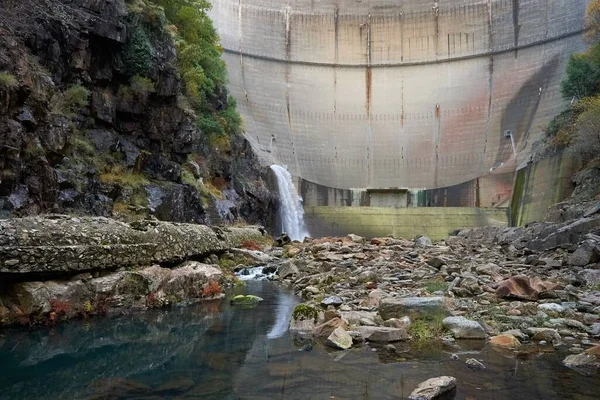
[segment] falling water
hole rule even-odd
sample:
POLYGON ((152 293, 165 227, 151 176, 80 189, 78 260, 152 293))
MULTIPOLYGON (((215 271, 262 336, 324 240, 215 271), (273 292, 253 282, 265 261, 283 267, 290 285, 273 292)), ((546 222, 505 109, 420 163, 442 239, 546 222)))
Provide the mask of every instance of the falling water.
POLYGON ((292 240, 303 240, 305 236, 309 236, 304 224, 304 211, 302 205, 302 200, 298 194, 293 184, 291 174, 284 168, 278 165, 271 165, 271 168, 276 175, 280 201, 279 215, 283 231, 287 233, 292 240))

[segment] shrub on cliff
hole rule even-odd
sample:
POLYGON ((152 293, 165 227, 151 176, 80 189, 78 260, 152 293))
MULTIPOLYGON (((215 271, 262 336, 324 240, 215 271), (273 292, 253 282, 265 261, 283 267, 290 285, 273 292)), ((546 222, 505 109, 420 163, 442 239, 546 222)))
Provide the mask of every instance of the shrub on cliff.
POLYGON ((140 76, 147 75, 152 68, 153 58, 153 49, 147 33, 139 21, 135 20, 132 25, 132 31, 126 43, 123 53, 123 61, 126 72, 131 76, 140 75, 140 76))
POLYGON ((86 88, 79 84, 71 86, 66 90, 54 96, 52 103, 53 103, 53 113, 69 116, 73 116, 82 108, 89 104, 90 91, 86 88))
POLYGON ((17 81, 14 75, 4 72, 0 72, 0 87, 11 88, 17 86, 17 81))

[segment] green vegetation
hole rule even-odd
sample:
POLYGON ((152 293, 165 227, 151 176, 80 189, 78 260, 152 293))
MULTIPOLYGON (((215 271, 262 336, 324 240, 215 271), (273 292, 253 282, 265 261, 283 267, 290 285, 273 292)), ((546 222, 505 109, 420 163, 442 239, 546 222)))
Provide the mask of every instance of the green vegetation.
POLYGON ((53 113, 68 116, 73 116, 82 108, 88 105, 90 93, 88 89, 78 84, 70 86, 67 90, 54 96, 52 101, 53 105, 53 113))
POLYGON ((430 282, 425 283, 425 288, 428 292, 432 293, 438 291, 444 291, 448 288, 448 283, 442 280, 437 279, 439 280, 428 281, 430 282))
POLYGON ((586 52, 573 54, 568 63, 565 77, 561 84, 561 90, 563 95, 567 100, 571 100, 571 106, 552 120, 546 130, 551 148, 560 149, 568 148, 583 156, 583 161, 587 162, 597 157, 600 151, 600 0, 595 0, 590 3, 586 12, 586 38, 591 46, 586 52))
POLYGON ((316 308, 306 304, 302 303, 296 306, 291 317, 295 320, 306 320, 311 319, 316 321, 318 317, 318 312, 316 308))
POLYGON ((411 324, 408 330, 409 333, 415 341, 422 342, 436 339, 440 337, 444 329, 442 323, 445 316, 443 313, 437 312, 431 312, 429 313, 424 313, 417 316, 413 319, 411 319, 411 324))
POLYGON ((125 168, 121 166, 115 165, 117 166, 108 167, 106 171, 100 175, 100 181, 104 183, 116 183, 134 188, 138 188, 149 183, 148 179, 144 176, 140 174, 125 170, 125 168))
POLYGON ((0 87, 11 88, 16 87, 18 83, 17 80, 14 75, 4 72, 0 72, 0 87))
POLYGON ((123 54, 123 61, 126 72, 131 76, 140 75, 147 75, 152 69, 154 49, 151 44, 148 34, 139 19, 135 19, 132 23, 131 30, 131 34, 126 43, 123 54))
POLYGON ((211 21, 206 12, 211 8, 211 4, 205 0, 152 0, 158 5, 163 7, 166 21, 176 27, 168 30, 174 36, 177 50, 177 66, 183 82, 184 92, 191 106, 195 110, 198 117, 197 122, 198 127, 206 136, 225 136, 240 133, 241 119, 235 108, 235 102, 230 97, 225 107, 217 106, 226 81, 226 67, 224 62, 220 57, 223 50, 218 43, 218 36, 211 21))

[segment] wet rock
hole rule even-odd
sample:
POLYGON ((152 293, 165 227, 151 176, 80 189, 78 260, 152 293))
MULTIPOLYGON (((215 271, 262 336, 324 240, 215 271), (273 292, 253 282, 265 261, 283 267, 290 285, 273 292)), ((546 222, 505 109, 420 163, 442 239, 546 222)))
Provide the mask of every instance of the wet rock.
POLYGON ((415 390, 409 395, 409 400, 434 400, 443 398, 449 400, 454 398, 456 389, 456 378, 448 376, 441 376, 439 377, 431 378, 419 384, 415 390))
POLYGON ((331 347, 336 348, 343 350, 349 349, 353 343, 352 338, 343 328, 339 327, 334 329, 332 333, 327 337, 325 344, 331 347))
POLYGON ((465 362, 465 363, 470 369, 477 370, 482 370, 486 368, 484 364, 483 364, 479 361, 473 358, 468 358, 465 362))
POLYGON ((326 307, 330 305, 337 307, 343 304, 343 301, 340 297, 336 296, 328 296, 321 301, 321 306, 326 307))
POLYGON ((256 307, 259 303, 259 302, 264 300, 262 298, 254 295, 237 295, 231 299, 231 304, 237 306, 248 307, 252 307, 250 308, 256 307))
POLYGON ((537 342, 544 341, 548 343, 552 343, 553 345, 557 345, 561 343, 561 336, 557 331, 553 329, 535 328, 531 328, 530 330, 533 334, 531 341, 537 342))
POLYGON ((483 328, 480 323, 472 320, 467 319, 461 316, 456 317, 446 317, 443 321, 443 327, 451 331, 452 331, 454 338, 459 339, 486 339, 486 334, 483 328))
POLYGON ((435 313, 437 312, 447 314, 448 312, 445 300, 443 297, 415 297, 397 298, 388 297, 381 299, 378 312, 385 321, 391 318, 400 318, 407 316, 424 313, 435 313))
POLYGON ((490 338, 490 344, 495 347, 503 349, 514 350, 520 347, 521 345, 520 341, 514 336, 510 334, 504 334, 494 336, 490 338))
POLYGON ((291 238, 285 232, 275 239, 276 244, 281 247, 282 247, 287 244, 291 243, 291 238))
POLYGON ((581 352, 583 353, 570 355, 566 357, 563 361, 563 365, 569 368, 574 370, 580 374, 586 376, 593 376, 597 374, 600 369, 600 357, 594 355, 587 352, 581 352))
POLYGON ((374 326, 360 326, 355 329, 361 334, 361 335, 365 340, 375 342, 386 342, 405 341, 410 339, 410 337, 406 330, 402 328, 380 327, 374 326))
POLYGON ((165 383, 158 387, 155 391, 156 393, 161 395, 176 394, 186 392, 191 389, 195 386, 195 382, 188 378, 180 378, 178 379, 172 380, 165 383))

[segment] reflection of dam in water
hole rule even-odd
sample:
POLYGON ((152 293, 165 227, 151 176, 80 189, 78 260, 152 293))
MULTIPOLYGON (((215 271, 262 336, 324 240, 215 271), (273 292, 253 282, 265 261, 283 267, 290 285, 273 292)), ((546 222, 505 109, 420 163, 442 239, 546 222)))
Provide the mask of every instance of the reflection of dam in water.
POLYGON ((486 177, 467 190, 479 190, 478 198, 465 205, 489 206, 510 194, 513 173, 518 165, 528 159, 533 141, 539 137, 545 124, 565 106, 560 93, 560 81, 570 54, 583 48, 581 37, 586 0, 467 0, 463 1, 387 0, 214 0, 211 14, 221 39, 230 78, 230 89, 246 122, 247 134, 258 153, 274 162, 287 165, 294 176, 330 188, 443 188, 486 177))

